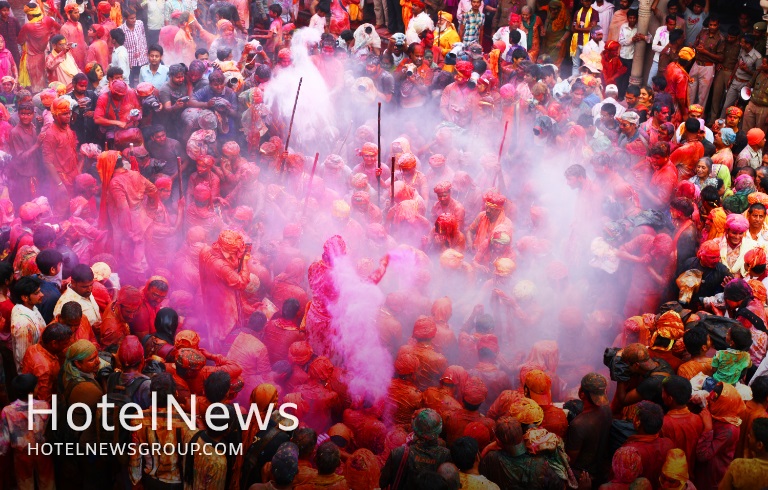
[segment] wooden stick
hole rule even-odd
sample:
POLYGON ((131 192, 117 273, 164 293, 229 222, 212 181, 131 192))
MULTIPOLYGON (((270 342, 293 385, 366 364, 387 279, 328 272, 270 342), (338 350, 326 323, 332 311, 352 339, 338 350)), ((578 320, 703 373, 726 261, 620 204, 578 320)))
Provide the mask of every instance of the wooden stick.
POLYGON ((180 200, 183 196, 183 192, 182 173, 182 162, 181 157, 177 157, 177 169, 178 175, 179 191, 180 195, 179 198, 180 200))
POLYGON ((309 199, 311 195, 312 184, 316 169, 319 157, 319 153, 316 153, 314 159, 309 182, 307 186, 307 191, 303 208, 302 212, 302 216, 305 216, 309 199))
MULTIPOLYGON (((497 178, 501 175, 501 187, 505 187, 505 183, 503 178, 503 174, 502 170, 501 161, 503 150, 509 124, 509 121, 506 121, 505 124, 502 138, 498 154, 498 161, 499 169, 494 178, 493 183, 493 187, 497 186, 496 185, 497 178)), ((507 189, 499 189, 503 194, 507 189)))
POLYGON ((395 179, 395 157, 393 156, 391 160, 391 173, 390 188, 391 186, 390 192, 391 190, 390 208, 395 205, 394 204, 394 189, 395 183, 394 185, 395 179))
MULTIPOLYGON (((290 139, 291 137, 293 124, 298 101, 301 87, 303 80, 303 76, 299 82, 292 112, 285 144, 284 153, 288 151, 290 139)), ((285 158, 282 158, 280 172, 283 173, 285 166, 285 158)))
POLYGON ((381 102, 379 102, 378 107, 377 146, 377 170, 378 168, 377 177, 377 204, 380 208, 381 204, 380 202, 381 182, 381 121, 381 102))

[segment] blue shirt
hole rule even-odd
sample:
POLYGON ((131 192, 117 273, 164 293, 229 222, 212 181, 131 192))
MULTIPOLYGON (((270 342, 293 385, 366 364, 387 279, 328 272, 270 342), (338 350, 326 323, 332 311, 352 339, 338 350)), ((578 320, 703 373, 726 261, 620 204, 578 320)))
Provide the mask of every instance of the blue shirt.
POLYGON ((43 294, 43 299, 41 303, 37 305, 38 310, 47 324, 53 320, 54 316, 53 312, 56 304, 61 296, 61 292, 59 288, 55 283, 48 281, 41 275, 39 276, 43 281, 40 287, 40 290, 43 294))
POLYGON ((168 80, 168 73, 169 69, 168 66, 162 64, 157 67, 157 72, 153 74, 148 64, 141 67, 140 72, 139 82, 150 82, 155 88, 160 89, 168 80))

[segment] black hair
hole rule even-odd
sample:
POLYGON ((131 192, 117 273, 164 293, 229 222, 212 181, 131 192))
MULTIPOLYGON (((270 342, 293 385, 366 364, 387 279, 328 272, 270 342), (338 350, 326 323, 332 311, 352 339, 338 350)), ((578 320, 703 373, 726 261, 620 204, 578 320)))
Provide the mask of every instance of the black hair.
POLYGON ((247 325, 248 328, 256 332, 259 332, 263 330, 268 320, 266 316, 263 312, 256 311, 249 317, 247 325))
POLYGON ((215 371, 208 376, 204 382, 204 393, 209 402, 214 403, 222 402, 226 397, 230 389, 231 383, 231 377, 229 373, 225 371, 215 371))
POLYGON ((567 168, 564 174, 567 177, 586 178, 586 170, 582 165, 578 164, 573 164, 567 168))
POLYGON ((692 386, 689 380, 681 376, 676 375, 672 375, 663 379, 662 384, 663 391, 672 398, 677 405, 683 405, 687 404, 691 397, 692 391, 692 386))
POLYGON ((603 112, 607 113, 610 117, 615 117, 617 110, 616 112, 616 107, 614 104, 610 103, 603 103, 600 108, 600 111, 603 112))
POLYGON ((665 18, 665 24, 670 21, 677 22, 676 17, 671 15, 667 15, 665 18))
POLYGON ((36 227, 33 232, 33 243, 37 248, 42 250, 51 246, 56 239, 56 234, 55 230, 51 226, 43 224, 36 227))
POLYGON ((201 55, 208 55, 209 53, 207 49, 203 48, 198 48, 195 52, 195 59, 196 59, 201 55))
POLYGON ((759 203, 755 203, 751 205, 750 205, 748 209, 748 213, 750 213, 754 210, 762 211, 765 212, 766 208, 763 204, 759 203))
POLYGON ((525 74, 529 75, 536 80, 543 78, 543 70, 539 65, 535 64, 531 64, 525 68, 525 74))
POLYGON ((750 386, 752 390, 753 400, 757 403, 764 404, 768 398, 768 375, 762 375, 751 380, 750 386))
POLYGON ((683 197, 677 197, 672 200, 670 204, 671 208, 676 210, 683 214, 685 217, 689 218, 693 215, 694 207, 693 203, 690 199, 683 197))
POLYGON ((73 267, 71 276, 72 278, 72 282, 82 283, 92 281, 94 280, 94 275, 92 269, 88 266, 84 264, 79 264, 73 267))
POLYGON ((768 418, 764 417, 759 417, 753 421, 752 429, 755 439, 759 442, 763 444, 764 450, 768 448, 768 418))
POLYGON ((489 314, 482 314, 475 318, 475 330, 479 333, 489 333, 494 330, 495 322, 493 317, 489 314))
POLYGON ((528 54, 526 50, 520 47, 514 49, 512 53, 512 58, 515 59, 526 59, 528 58, 528 54))
POLYGON ((269 6, 269 11, 274 12, 277 16, 281 16, 282 14, 282 7, 281 5, 277 3, 273 3, 273 4, 269 6))
POLYGON ((479 446, 477 440, 471 437, 465 436, 454 441, 454 442, 450 449, 452 462, 457 466, 460 471, 465 472, 469 470, 474 466, 479 450, 479 446))
POLYGON ((747 328, 741 326, 735 325, 730 328, 730 334, 731 340, 735 349, 741 351, 748 351, 751 346, 753 342, 752 338, 751 333, 747 328))
POLYGON ((27 400, 29 395, 33 393, 39 379, 34 374, 23 373, 25 374, 20 374, 14 377, 10 384, 12 388, 16 393, 20 400, 25 401, 27 400))
POLYGON ((626 16, 627 17, 631 17, 629 16, 637 17, 639 16, 639 12, 638 9, 631 9, 631 8, 627 11, 626 16))
POLYGON ((315 457, 315 461, 319 476, 320 475, 328 475, 334 473, 341 463, 340 455, 340 451, 337 445, 331 441, 324 441, 317 449, 315 457))
POLYGON ((122 14, 123 18, 126 18, 133 15, 133 16, 137 15, 135 10, 134 9, 129 7, 126 7, 122 9, 122 14))
POLYGON ((660 91, 664 91, 666 89, 667 85, 667 81, 664 75, 657 75, 652 78, 652 85, 660 91))
POLYGON ((640 87, 636 85, 629 85, 626 90, 626 94, 627 94, 635 96, 639 96, 640 94, 640 87))
POLYGON ((556 74, 555 67, 549 64, 544 64, 546 65, 536 65, 534 66, 539 66, 540 74, 540 78, 543 79, 548 77, 549 76, 555 76, 556 74))
POLYGON ((294 298, 289 298, 283 303, 281 311, 283 318, 292 319, 296 317, 300 308, 300 304, 298 300, 294 298))
POLYGON ((88 76, 81 72, 79 72, 73 76, 72 81, 72 85, 75 86, 80 82, 83 81, 88 81, 88 76))
POLYGON ((148 53, 149 53, 153 51, 157 52, 162 56, 164 53, 163 47, 158 44, 151 44, 148 48, 148 53))
POLYGON ((22 296, 30 296, 40 289, 42 284, 42 280, 36 276, 22 276, 11 288, 10 294, 13 304, 22 304, 22 296))
POLYGON ((9 2, 2 0, 4 1, 0 1, 0 10, 5 8, 9 8, 10 9, 11 7, 9 3, 9 2))
POLYGON ((636 417, 640 427, 646 435, 652 435, 656 434, 662 429, 664 414, 662 407, 655 403, 649 401, 643 400, 636 405, 637 409, 636 417))
POLYGON ((0 261, 0 286, 9 284, 14 275, 14 271, 13 266, 9 263, 4 261, 0 261))
POLYGON ((52 36, 49 41, 51 46, 53 47, 61 41, 66 39, 64 35, 59 34, 55 34, 57 35, 52 36))
POLYGON ((223 48, 218 49, 216 54, 218 62, 219 61, 225 61, 232 53, 232 49, 225 47, 221 47, 223 48))
POLYGON ((124 31, 118 28, 117 28, 110 30, 110 35, 111 39, 115 41, 118 45, 122 46, 125 42, 125 35, 124 31))
POLYGON ((43 249, 37 256, 35 260, 37 266, 40 272, 44 275, 49 275, 51 269, 56 269, 63 261, 63 257, 61 253, 54 249, 43 249))
POLYGON ((659 141, 653 145, 648 148, 646 152, 647 156, 657 156, 668 157, 670 154, 670 148, 668 142, 659 141))
POLYGON ((80 319, 82 318, 82 306, 78 302, 74 301, 68 301, 62 305, 60 315, 61 321, 80 319))
POLYGON ((683 341, 687 352, 692 356, 698 356, 702 354, 702 350, 707 344, 709 335, 706 329, 700 326, 697 326, 685 331, 683 335, 683 341))
MULTIPOLYGON (((586 128, 594 125, 594 121, 591 115, 591 114, 582 113, 578 118, 576 124, 584 128, 586 128)), ((610 105, 612 104, 607 104, 610 105)))
POLYGON ((669 33, 669 42, 670 44, 674 44, 684 37, 684 33, 682 29, 676 29, 669 33))
POLYGON ((521 34, 519 30, 515 29, 509 31, 509 36, 508 34, 509 42, 512 44, 519 44, 521 40, 521 34))
POLYGON ((176 394, 177 387, 172 375, 166 372, 162 372, 155 375, 150 382, 150 391, 157 393, 157 406, 160 408, 167 408, 167 396, 175 396, 176 394))
MULTIPOLYGON (((105 76, 106 76, 108 80, 113 78, 117 75, 125 75, 122 69, 122 68, 115 66, 110 66, 107 71, 105 76)), ((92 71, 89 73, 93 73, 93 69, 92 71)))
POLYGON ((318 436, 315 430, 308 428, 299 428, 293 433, 292 441, 297 445, 299 452, 299 457, 305 459, 310 457, 317 444, 317 440, 318 436))
MULTIPOLYGON (((748 44, 754 47, 756 42, 754 35, 748 33, 743 36, 743 40, 748 44)), ((737 27, 737 32, 740 32, 738 28, 737 27)))
POLYGON ((42 334, 41 339, 42 344, 49 344, 55 341, 63 341, 69 339, 73 333, 70 327, 61 323, 52 323, 46 327, 42 334))
POLYGON ((685 122, 685 131, 689 133, 698 133, 701 128, 701 125, 698 119, 692 118, 688 118, 685 122))

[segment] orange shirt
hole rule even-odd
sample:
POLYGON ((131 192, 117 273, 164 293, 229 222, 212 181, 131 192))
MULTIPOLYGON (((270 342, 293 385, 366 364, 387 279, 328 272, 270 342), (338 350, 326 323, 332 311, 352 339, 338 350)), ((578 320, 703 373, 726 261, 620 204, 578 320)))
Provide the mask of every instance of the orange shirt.
POLYGON ((25 353, 20 368, 20 373, 31 374, 35 375, 38 379, 37 383, 34 390, 34 398, 40 400, 44 401, 50 404, 52 399, 52 395, 56 390, 56 383, 60 369, 60 364, 57 357, 38 343, 30 346, 25 353))

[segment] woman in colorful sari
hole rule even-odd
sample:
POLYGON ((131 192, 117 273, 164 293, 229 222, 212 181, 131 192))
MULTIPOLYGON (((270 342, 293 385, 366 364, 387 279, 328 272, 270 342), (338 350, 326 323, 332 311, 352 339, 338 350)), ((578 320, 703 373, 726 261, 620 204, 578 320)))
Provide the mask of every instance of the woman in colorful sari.
POLYGON ((570 30, 571 20, 569 12, 560 0, 551 0, 549 3, 549 14, 543 30, 544 32, 544 40, 542 52, 550 57, 552 63, 558 66, 562 63, 565 55, 565 50, 566 42, 570 37, 570 30))

